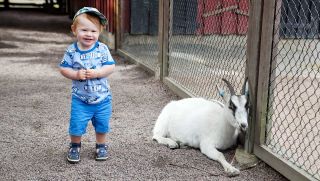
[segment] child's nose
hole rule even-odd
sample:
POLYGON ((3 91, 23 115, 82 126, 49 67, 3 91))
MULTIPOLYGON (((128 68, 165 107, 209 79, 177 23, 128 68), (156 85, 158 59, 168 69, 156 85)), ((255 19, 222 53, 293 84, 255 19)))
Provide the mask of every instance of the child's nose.
POLYGON ((92 36, 92 32, 90 31, 88 31, 87 34, 88 36, 92 36))

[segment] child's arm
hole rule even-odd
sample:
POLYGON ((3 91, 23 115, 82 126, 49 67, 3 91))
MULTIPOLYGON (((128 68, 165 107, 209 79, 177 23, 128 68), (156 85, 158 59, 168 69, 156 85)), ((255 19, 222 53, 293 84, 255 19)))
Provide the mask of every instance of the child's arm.
POLYGON ((112 72, 113 73, 115 66, 115 64, 110 64, 112 65, 105 65, 98 69, 87 69, 86 72, 86 79, 102 78, 105 77, 109 76, 112 72))
POLYGON ((74 69, 64 67, 60 67, 60 73, 65 77, 72 80, 86 80, 86 71, 85 69, 81 69, 77 71, 73 70, 74 69))

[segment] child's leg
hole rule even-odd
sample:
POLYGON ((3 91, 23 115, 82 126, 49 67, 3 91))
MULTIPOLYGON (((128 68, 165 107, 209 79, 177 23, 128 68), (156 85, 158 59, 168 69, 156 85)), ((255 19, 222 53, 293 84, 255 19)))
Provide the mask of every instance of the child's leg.
POLYGON ((99 144, 105 144, 106 140, 106 134, 104 133, 96 133, 96 143, 99 144))
POLYGON ((106 135, 109 131, 109 121, 111 116, 112 110, 111 102, 112 101, 107 98, 108 100, 103 101, 102 103, 97 106, 97 109, 93 118, 92 119, 93 126, 95 127, 96 135, 96 160, 99 161, 103 161, 107 159, 108 157, 108 147, 106 144, 106 135))
POLYGON ((77 98, 73 97, 72 100, 71 109, 71 113, 69 129, 70 141, 71 139, 69 150, 67 156, 67 160, 71 163, 78 163, 80 160, 81 137, 86 131, 87 123, 92 117, 94 113, 94 110, 91 110, 92 108, 77 98))
POLYGON ((70 136, 71 142, 72 143, 81 143, 81 136, 71 136, 73 135, 70 136))
POLYGON ((109 131, 109 121, 111 117, 112 112, 112 108, 111 99, 110 101, 108 97, 107 100, 104 101, 98 105, 97 106, 96 111, 92 119, 91 120, 93 125, 95 129, 96 135, 96 140, 97 144, 105 144, 106 140, 106 135, 109 131))

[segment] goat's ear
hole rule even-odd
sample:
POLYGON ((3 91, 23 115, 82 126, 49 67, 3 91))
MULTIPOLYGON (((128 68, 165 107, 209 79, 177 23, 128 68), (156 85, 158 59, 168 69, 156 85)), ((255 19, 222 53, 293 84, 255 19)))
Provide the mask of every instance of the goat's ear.
POLYGON ((216 85, 218 92, 218 94, 222 97, 226 96, 225 95, 225 91, 222 89, 217 85, 216 85))
POLYGON ((226 103, 228 102, 230 97, 228 96, 230 95, 226 95, 225 90, 220 88, 217 84, 216 86, 218 91, 219 96, 221 96, 226 103))
POLYGON ((242 94, 248 96, 249 96, 249 85, 248 78, 246 78, 243 86, 242 94))

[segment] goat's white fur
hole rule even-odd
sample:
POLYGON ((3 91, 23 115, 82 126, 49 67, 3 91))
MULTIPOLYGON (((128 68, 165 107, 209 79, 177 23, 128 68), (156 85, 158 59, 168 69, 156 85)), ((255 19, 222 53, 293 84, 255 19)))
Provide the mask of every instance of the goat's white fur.
MULTIPOLYGON (((201 152, 210 158, 221 163, 225 171, 229 174, 234 175, 238 175, 240 171, 227 162, 224 156, 218 149, 224 150, 236 144, 238 135, 240 131, 240 124, 243 123, 247 124, 247 115, 238 115, 242 118, 240 121, 235 119, 231 110, 218 101, 211 101, 200 98, 188 98, 177 101, 172 101, 164 107, 155 124, 153 131, 153 139, 157 141, 158 143, 166 145, 171 148, 177 148, 181 145, 187 145, 196 148, 200 148, 201 152)), ((246 104, 246 98, 245 95, 230 97, 235 105, 237 106, 246 104)))

